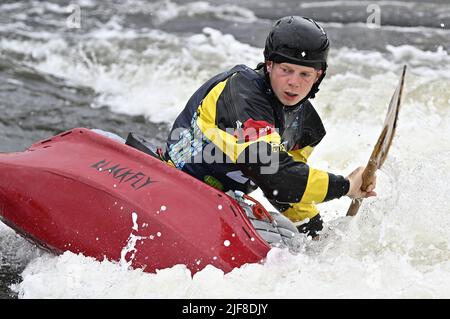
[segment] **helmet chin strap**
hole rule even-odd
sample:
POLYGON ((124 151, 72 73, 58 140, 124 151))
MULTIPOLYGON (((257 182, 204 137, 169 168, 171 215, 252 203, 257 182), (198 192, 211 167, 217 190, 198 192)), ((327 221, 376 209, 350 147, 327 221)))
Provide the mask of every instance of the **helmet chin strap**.
POLYGON ((315 98, 316 93, 319 91, 319 87, 322 81, 326 74, 326 67, 323 71, 322 75, 320 77, 312 87, 310 91, 306 97, 299 102, 300 103, 302 103, 309 99, 311 99, 315 98))

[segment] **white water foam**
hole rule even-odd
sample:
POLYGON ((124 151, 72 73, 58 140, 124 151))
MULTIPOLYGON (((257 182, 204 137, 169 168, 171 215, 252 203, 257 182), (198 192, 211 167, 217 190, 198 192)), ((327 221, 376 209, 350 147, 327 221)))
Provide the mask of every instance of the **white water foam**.
POLYGON ((65 40, 59 38, 45 41, 29 41, 2 39, 0 45, 3 49, 29 55, 33 62, 31 66, 42 72, 60 77, 78 85, 91 87, 99 93, 95 106, 107 105, 115 112, 133 115, 143 115, 155 122, 169 122, 174 119, 189 97, 202 82, 212 75, 239 63, 246 63, 250 65, 256 65, 262 55, 259 50, 237 41, 230 35, 224 35, 215 29, 205 28, 202 34, 184 37, 179 37, 158 31, 149 32, 144 36, 137 35, 132 31, 121 33, 117 31, 94 31, 90 39, 71 47, 65 40), (140 46, 134 50, 123 48, 128 40, 140 46), (111 33, 116 35, 121 34, 121 38, 111 42, 111 33))
POLYGON ((128 1, 124 3, 116 5, 116 8, 123 13, 142 13, 151 15, 155 20, 156 24, 166 23, 170 21, 184 16, 191 17, 197 17, 200 19, 204 16, 211 16, 233 22, 247 22, 245 23, 256 21, 257 19, 253 12, 243 7, 231 4, 217 5, 213 5, 204 1, 198 1, 183 3, 177 3, 170 1, 159 1, 151 2, 139 0, 128 1))

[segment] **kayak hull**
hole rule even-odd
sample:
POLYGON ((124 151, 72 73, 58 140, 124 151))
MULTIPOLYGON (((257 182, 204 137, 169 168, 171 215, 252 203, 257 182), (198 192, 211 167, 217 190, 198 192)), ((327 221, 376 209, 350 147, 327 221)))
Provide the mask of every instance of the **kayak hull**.
POLYGON ((209 264, 228 272, 247 263, 261 262, 271 248, 257 233, 239 205, 234 199, 155 158, 131 147, 84 128, 77 128, 36 143, 24 152, 0 154, 0 217, 8 225, 27 238, 56 253, 70 251, 103 260, 117 261, 128 266, 150 272, 184 263, 194 274, 209 264))

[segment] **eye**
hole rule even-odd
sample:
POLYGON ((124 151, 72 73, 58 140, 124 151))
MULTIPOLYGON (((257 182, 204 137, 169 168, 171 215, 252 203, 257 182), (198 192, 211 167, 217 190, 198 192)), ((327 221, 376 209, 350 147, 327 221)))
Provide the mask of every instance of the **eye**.
POLYGON ((293 72, 289 69, 285 67, 281 67, 282 72, 288 74, 293 72))
POLYGON ((312 74, 308 72, 301 72, 300 75, 300 77, 307 79, 308 79, 312 77, 312 74))

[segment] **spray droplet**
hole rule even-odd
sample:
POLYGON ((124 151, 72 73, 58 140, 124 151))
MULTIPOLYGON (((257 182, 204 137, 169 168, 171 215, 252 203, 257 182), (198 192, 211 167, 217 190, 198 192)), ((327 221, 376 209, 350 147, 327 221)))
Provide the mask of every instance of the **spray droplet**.
POLYGON ((230 258, 234 261, 235 259, 235 257, 230 258))
POLYGON ((229 240, 225 240, 224 243, 224 245, 225 247, 229 247, 230 245, 231 244, 229 240))
POLYGON ((446 24, 442 23, 439 25, 443 28, 446 26, 444 25, 446 24))
POLYGON ((217 260, 217 257, 215 256, 214 255, 213 260, 217 260))
POLYGON ((118 186, 115 184, 112 186, 115 188, 118 186))
POLYGON ((236 236, 234 232, 232 235, 232 237, 235 237, 236 236))
POLYGON ((138 213, 132 212, 132 220, 133 224, 132 229, 136 231, 138 231, 138 226, 137 221, 138 215, 136 214, 138 213))
POLYGON ((278 194, 278 190, 274 190, 273 193, 274 196, 277 196, 278 194))
POLYGON ((157 236, 160 237, 161 237, 162 233, 161 235, 161 232, 157 232, 157 236))
POLYGON ((251 241, 255 241, 255 240, 252 236, 251 241))
POLYGON ((160 209, 161 211, 165 211, 167 209, 166 206, 162 205, 160 209))
POLYGON ((222 205, 218 205, 218 209, 221 210, 222 210, 222 205))

